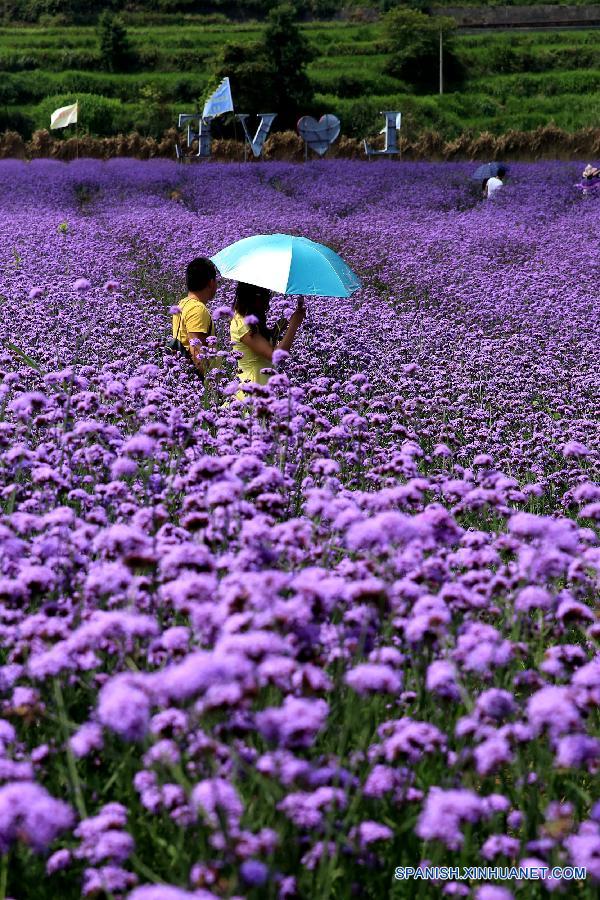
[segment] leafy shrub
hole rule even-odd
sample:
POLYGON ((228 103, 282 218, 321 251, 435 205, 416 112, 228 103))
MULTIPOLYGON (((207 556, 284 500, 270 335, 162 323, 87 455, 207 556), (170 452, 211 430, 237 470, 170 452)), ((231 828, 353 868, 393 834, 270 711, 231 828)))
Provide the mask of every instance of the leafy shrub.
POLYGON ((193 102, 206 93, 208 85, 208 76, 188 76, 177 79, 173 84, 170 91, 171 99, 183 102, 193 102))
MULTIPOLYGON (((505 34, 492 36, 484 42, 480 40, 473 42, 466 38, 461 38, 458 51, 462 63, 471 77, 486 75, 521 73, 547 73, 551 71, 600 67, 600 42, 596 36, 591 42, 577 41, 574 34, 567 45, 558 43, 545 34, 534 39, 505 34)), ((558 35, 563 41, 565 36, 558 35)))
POLYGON ((145 47, 136 51, 136 63, 138 68, 145 70, 152 70, 158 67, 162 60, 162 55, 160 50, 155 47, 145 47))
POLYGON ((100 65, 100 57, 95 51, 67 49, 63 51, 60 55, 58 63, 55 67, 60 71, 67 69, 78 69, 83 70, 87 69, 94 70, 100 65))
POLYGON ((174 117, 170 108, 160 107, 148 107, 138 104, 133 107, 133 116, 131 120, 131 127, 127 127, 127 132, 132 131, 139 132, 142 136, 158 138, 170 127, 176 122, 176 117, 174 117))
POLYGON ((231 88, 237 110, 246 113, 267 112, 276 110, 267 109, 271 102, 272 92, 273 71, 260 43, 244 44, 237 42, 231 42, 224 45, 218 56, 216 64, 216 75, 207 89, 207 93, 216 86, 221 77, 227 74, 230 78, 231 88))
POLYGON ((125 102, 139 102, 150 88, 165 101, 191 103, 206 93, 208 75, 198 74, 180 77, 173 73, 138 74, 129 76, 113 73, 82 71, 67 71, 58 73, 35 69, 32 73, 5 73, 0 82, 0 102, 6 105, 21 104, 35 104, 50 95, 84 93, 101 95, 108 98, 115 98, 125 102))
POLYGON ((292 6, 284 4, 275 8, 270 12, 264 38, 265 53, 273 70, 272 84, 274 108, 278 115, 280 125, 294 124, 298 116, 312 99, 313 91, 305 68, 313 55, 309 43, 300 30, 297 20, 298 14, 292 6))
POLYGON ((356 98, 367 97, 381 93, 410 92, 409 85, 389 76, 358 72, 354 75, 348 74, 337 75, 330 72, 311 75, 311 81, 316 92, 334 94, 341 98, 356 98))
MULTIPOLYGON (((91 93, 79 93, 75 94, 61 94, 47 97, 34 108, 34 126, 40 129, 49 128, 51 113, 57 108, 71 104, 77 100, 79 104, 79 121, 78 126, 80 132, 106 136, 130 129, 130 120, 128 120, 127 113, 120 101, 91 93)), ((63 130, 56 130, 53 134, 60 135, 63 130)))
POLYGON ((27 139, 31 136, 34 126, 33 118, 20 110, 7 107, 0 107, 0 132, 9 131, 15 131, 27 139))
POLYGON ((175 120, 171 108, 167 105, 166 96, 157 85, 147 84, 140 89, 140 103, 136 105, 133 123, 134 130, 144 135, 158 137, 168 128, 172 126, 175 120))
POLYGON ((388 73, 412 84, 417 88, 426 91, 435 90, 438 84, 439 70, 439 41, 441 32, 444 40, 444 80, 447 85, 459 85, 464 78, 463 66, 454 49, 454 20, 443 17, 430 17, 416 10, 400 7, 387 14, 385 21, 388 48, 390 59, 386 67, 388 73))
POLYGON ((57 28, 66 26, 70 23, 67 16, 60 14, 41 14, 38 20, 38 24, 42 27, 57 28))
POLYGON ((373 56, 380 55, 387 52, 387 42, 382 40, 377 40, 361 42, 354 42, 350 43, 347 37, 343 35, 334 39, 333 36, 324 41, 325 35, 319 35, 318 41, 313 38, 310 43, 313 52, 316 57, 323 56, 323 46, 327 47, 326 59, 333 57, 340 57, 373 56))
POLYGON ((238 110, 246 113, 277 112, 277 125, 281 127, 293 127, 299 115, 306 112, 312 101, 313 88, 306 71, 307 64, 314 55, 309 43, 298 27, 296 11, 290 6, 282 5, 272 11, 262 40, 250 42, 230 42, 222 47, 217 58, 214 82, 225 76, 230 77, 232 92, 238 110))
POLYGON ((4 72, 23 71, 32 70, 38 67, 38 63, 37 58, 20 53, 8 53, 0 55, 0 64, 4 72))
POLYGON ((99 59, 97 53, 91 50, 57 49, 36 49, 35 54, 31 52, 0 52, 0 68, 5 72, 17 72, 37 70, 60 72, 66 69, 97 69, 99 65, 99 59))
POLYGON ((109 71, 124 71, 134 63, 134 56, 127 32, 121 20, 106 9, 99 18, 98 25, 99 54, 102 67, 109 71))
POLYGON ((600 70, 586 70, 570 72, 551 72, 543 74, 519 74, 508 76, 504 78, 485 78, 472 82, 472 88, 480 92, 485 92, 504 101, 512 97, 529 98, 541 96, 562 98, 565 94, 586 94, 600 90, 600 70))
POLYGON ((340 8, 340 0, 310 0, 310 4, 309 6, 311 14, 317 18, 332 18, 340 8))
POLYGON ((39 70, 35 70, 27 74, 17 73, 5 73, 0 81, 0 103, 9 104, 15 104, 20 103, 24 104, 38 101, 49 94, 56 93, 55 80, 52 73, 39 70))
POLYGON ((515 49, 509 44, 501 44, 491 48, 488 55, 489 64, 492 69, 501 74, 504 74, 519 71, 520 61, 519 55, 515 49))
POLYGON ((341 118, 343 134, 349 137, 362 138, 366 136, 374 137, 381 131, 384 121, 381 109, 397 110, 402 113, 402 136, 413 141, 424 131, 436 130, 446 139, 453 139, 465 130, 475 118, 479 117, 480 130, 486 130, 490 116, 496 114, 499 105, 486 104, 487 97, 479 96, 473 98, 468 95, 456 93, 446 95, 422 96, 407 94, 395 94, 350 100, 317 94, 316 101, 329 111, 334 111, 341 118))
POLYGON ((5 78, 0 81, 0 104, 6 106, 17 103, 19 99, 14 85, 11 81, 5 78))

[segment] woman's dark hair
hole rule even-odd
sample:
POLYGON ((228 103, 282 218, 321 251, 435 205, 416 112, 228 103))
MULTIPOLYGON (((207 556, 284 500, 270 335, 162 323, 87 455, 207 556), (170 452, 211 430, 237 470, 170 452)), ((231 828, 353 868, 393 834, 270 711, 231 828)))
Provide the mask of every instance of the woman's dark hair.
POLYGON ((507 171, 505 167, 501 166, 499 166, 497 172, 497 176, 500 180, 501 179, 505 177, 507 171))
POLYGON ((252 334, 261 334, 267 341, 272 342, 273 336, 273 330, 268 328, 266 321, 265 301, 272 295, 270 290, 246 283, 242 282, 238 282, 236 289, 234 308, 236 312, 245 318, 251 315, 255 316, 258 320, 258 324, 250 326, 252 334))
POLYGON ((203 257, 198 257, 191 261, 186 268, 186 283, 188 291, 200 291, 207 287, 210 281, 216 278, 216 268, 210 259, 203 257))

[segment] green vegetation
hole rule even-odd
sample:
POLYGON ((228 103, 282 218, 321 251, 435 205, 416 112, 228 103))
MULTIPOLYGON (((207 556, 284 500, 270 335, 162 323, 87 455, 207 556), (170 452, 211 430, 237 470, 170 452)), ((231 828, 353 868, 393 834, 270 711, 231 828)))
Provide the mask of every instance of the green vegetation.
POLYGON ((384 20, 384 26, 387 37, 386 48, 390 54, 385 68, 389 74, 407 80, 418 89, 433 91, 437 86, 439 58, 439 40, 443 39, 445 46, 445 79, 448 86, 459 87, 464 80, 465 69, 456 52, 455 39, 455 23, 453 19, 445 17, 433 17, 407 7, 399 7, 390 11, 384 20))
MULTIPOLYGON (((195 14, 232 16, 240 20, 265 19, 276 0, 196 0, 128 0, 124 3, 119 0, 4 0, 0 16, 5 23, 38 23, 42 24, 93 23, 104 10, 123 12, 127 18, 144 20, 186 16, 195 14)), ((296 0, 295 4, 306 18, 332 18, 336 13, 356 9, 358 13, 365 8, 386 11, 399 5, 399 0, 324 0, 296 0)), ((444 8, 448 6, 515 6, 562 5, 566 0, 463 0, 432 2, 425 0, 403 0, 403 5, 418 9, 426 9, 431 7, 444 8)), ((568 5, 592 5, 591 0, 567 0, 568 5)))
POLYGON ((265 53, 270 62, 273 74, 271 97, 263 98, 263 103, 272 100, 272 110, 277 111, 281 123, 285 126, 292 126, 303 112, 305 107, 311 104, 313 93, 313 88, 306 71, 307 64, 316 54, 312 50, 308 40, 302 33, 297 23, 297 15, 290 5, 275 7, 270 13, 264 39, 265 53))
POLYGON ((107 9, 101 15, 98 22, 98 32, 99 54, 101 64, 104 69, 113 72, 123 71, 136 62, 125 27, 120 19, 107 9))
MULTIPOLYGON (((499 134, 509 129, 528 130, 551 122, 570 131, 600 122, 600 30, 458 34, 453 49, 466 74, 461 92, 422 95, 409 70, 389 72, 391 57, 384 22, 302 22, 301 31, 311 50, 306 69, 313 97, 301 111, 317 115, 332 111, 341 117, 344 135, 361 137, 380 130, 380 109, 395 109, 403 111, 403 132, 409 139, 425 129, 434 129, 450 140, 465 129, 499 134)), ((191 110, 206 97, 219 71, 236 70, 241 78, 233 93, 237 108, 244 112, 268 111, 264 83, 256 69, 243 69, 243 65, 263 65, 265 79, 273 63, 263 52, 261 61, 252 53, 264 44, 265 26, 255 22, 227 23, 202 20, 182 25, 127 26, 127 34, 136 63, 125 72, 109 72, 102 69, 97 27, 0 27, 0 130, 11 128, 28 137, 34 129, 49 125, 49 109, 79 98, 82 104, 80 130, 100 134, 137 129, 143 134, 159 136, 163 129, 177 122, 177 113, 191 110)), ((429 89, 436 90, 437 63, 432 62, 435 77, 429 89)))
POLYGON ((259 40, 249 43, 231 41, 223 45, 219 52, 215 68, 215 83, 225 76, 230 78, 232 93, 239 110, 255 112, 270 110, 278 113, 278 127, 291 128, 306 109, 312 106, 313 86, 307 74, 307 64, 316 55, 307 38, 302 32, 297 21, 297 13, 291 5, 284 5, 274 8, 269 14, 266 26, 259 40))

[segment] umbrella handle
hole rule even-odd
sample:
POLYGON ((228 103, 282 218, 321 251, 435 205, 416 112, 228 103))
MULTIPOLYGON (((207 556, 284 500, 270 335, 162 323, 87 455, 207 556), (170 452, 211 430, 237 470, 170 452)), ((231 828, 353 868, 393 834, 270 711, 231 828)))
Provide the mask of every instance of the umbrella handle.
POLYGON ((309 317, 309 308, 305 301, 304 295, 298 295, 298 305, 301 305, 305 311, 305 315, 304 324, 307 330, 311 330, 310 325, 311 327, 312 323, 309 317))
POLYGON ((307 312, 304 324, 305 327, 308 332, 312 332, 314 329, 314 323, 313 319, 309 316, 308 307, 307 308, 307 312))
POLYGON ((309 308, 305 301, 304 295, 292 295, 296 297, 297 304, 296 309, 301 305, 304 309, 305 313, 304 324, 307 329, 311 331, 312 322, 309 316, 309 308))

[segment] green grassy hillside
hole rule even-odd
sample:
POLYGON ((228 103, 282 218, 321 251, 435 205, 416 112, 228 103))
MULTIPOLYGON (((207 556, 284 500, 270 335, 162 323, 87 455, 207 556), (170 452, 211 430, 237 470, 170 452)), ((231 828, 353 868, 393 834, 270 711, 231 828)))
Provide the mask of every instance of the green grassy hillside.
MULTIPOLYGON (((0 15, 4 23, 26 23, 39 22, 47 24, 53 21, 85 23, 94 22, 103 9, 117 9, 131 21, 141 18, 164 19, 198 14, 207 15, 225 15, 243 20, 264 18, 272 5, 271 0, 127 0, 117 3, 113 0, 3 0, 0 15)), ((333 18, 335 13, 358 11, 364 15, 379 10, 387 10, 394 4, 392 0, 303 0, 298 6, 305 18, 333 18)), ((463 6, 479 7, 514 6, 563 5, 565 0, 454 0, 434 2, 404 0, 414 6, 441 8, 463 6)), ((575 6, 595 5, 589 0, 568 0, 566 5, 575 6)))
MULTIPOLYGON (((310 22, 302 26, 316 54, 308 69, 316 94, 312 113, 334 112, 341 117, 345 135, 361 136, 379 129, 379 109, 394 108, 403 111, 405 133, 409 137, 426 128, 434 128, 450 139, 465 129, 501 133, 511 128, 526 130, 551 122, 570 131, 600 122, 600 30, 469 34, 457 37, 457 49, 469 75, 461 93, 418 97, 403 82, 383 74, 386 58, 382 23, 310 22)), ((196 101, 204 99, 214 58, 224 39, 250 43, 259 39, 263 27, 256 23, 196 23, 128 28, 138 60, 137 70, 126 75, 101 72, 94 27, 5 27, 0 30, 0 129, 11 128, 28 135, 36 128, 49 126, 49 110, 82 94, 97 95, 85 101, 90 111, 87 123, 93 133, 106 134, 135 129, 154 136, 176 122, 178 112, 192 110, 196 101)))

